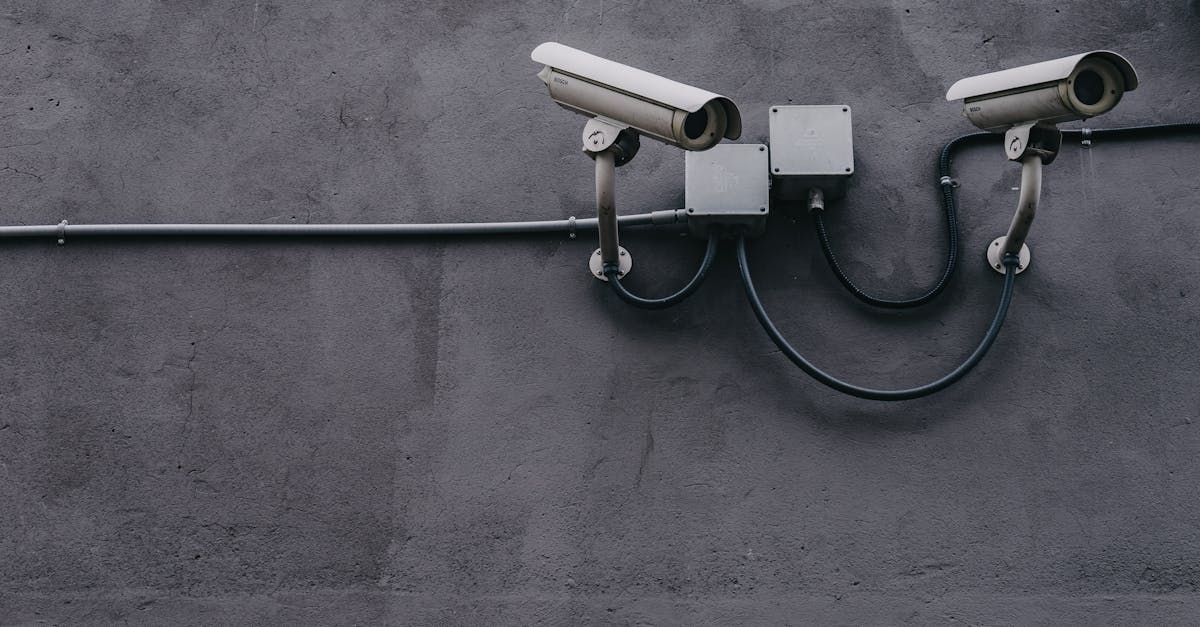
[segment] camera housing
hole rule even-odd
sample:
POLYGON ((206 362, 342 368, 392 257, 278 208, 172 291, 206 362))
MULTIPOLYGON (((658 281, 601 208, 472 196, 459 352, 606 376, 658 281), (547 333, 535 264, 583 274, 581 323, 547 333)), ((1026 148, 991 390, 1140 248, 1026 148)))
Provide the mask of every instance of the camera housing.
POLYGON ((1016 258, 1014 269, 1018 274, 1028 268, 1032 256, 1025 241, 1039 205, 1043 165, 1051 163, 1060 149, 1062 134, 1056 127, 1057 123, 1088 118, 1108 112, 1118 104, 1125 92, 1135 90, 1139 82, 1136 71, 1126 59, 1115 52, 1099 50, 962 79, 951 86, 946 95, 947 100, 963 99, 963 114, 976 126, 988 131, 1005 133, 1004 147, 1008 160, 1021 162, 1022 170, 1018 206, 1006 234, 992 241, 986 254, 990 267, 1002 274, 1008 272, 1008 259, 1016 258))
POLYGON ((552 99, 562 107, 591 118, 596 118, 621 128, 627 128, 674 146, 693 151, 711 148, 723 139, 738 139, 742 129, 740 113, 732 101, 726 97, 678 82, 554 42, 546 42, 536 47, 531 54, 532 60, 545 65, 537 75, 548 87, 552 99))
POLYGON ((1048 125, 1091 117, 1105 113, 1116 106, 1125 92, 1135 90, 1139 80, 1133 67, 1122 55, 1106 50, 1099 50, 962 79, 952 85, 945 96, 947 100, 964 99, 963 113, 975 126, 988 131, 1001 132, 1020 124, 1033 122, 1048 125))

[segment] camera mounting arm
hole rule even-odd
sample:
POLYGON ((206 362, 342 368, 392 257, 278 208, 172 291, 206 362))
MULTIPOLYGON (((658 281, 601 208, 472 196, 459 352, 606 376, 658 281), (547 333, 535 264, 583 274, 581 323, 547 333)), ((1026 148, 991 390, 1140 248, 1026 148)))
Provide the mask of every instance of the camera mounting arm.
POLYGON ((603 281, 609 281, 604 272, 605 266, 618 268, 618 278, 623 278, 632 268, 632 256, 623 248, 619 246, 618 225, 615 207, 615 168, 626 163, 635 156, 640 145, 637 133, 629 129, 599 118, 592 118, 586 124, 583 133, 583 151, 595 160, 596 198, 598 217, 599 248, 590 256, 589 267, 592 275, 603 281))
POLYGON ((1005 151, 1010 160, 1022 163, 1020 193, 1018 206, 1006 235, 993 240, 987 250, 987 259, 992 269, 1002 274, 1006 271, 1003 260, 1007 254, 1018 255, 1017 273, 1023 272, 1029 265, 1031 258, 1030 250, 1024 243, 1040 202, 1042 167, 1055 159, 1061 145, 1061 132, 1054 126, 1035 123, 1027 123, 1012 127, 1005 133, 1005 151))
POLYGON ((1024 161, 1026 157, 1035 155, 1041 158, 1043 164, 1049 165, 1056 157, 1061 146, 1062 135, 1056 126, 1037 122, 1031 122, 1014 126, 1005 133, 1005 151, 1010 161, 1024 161))

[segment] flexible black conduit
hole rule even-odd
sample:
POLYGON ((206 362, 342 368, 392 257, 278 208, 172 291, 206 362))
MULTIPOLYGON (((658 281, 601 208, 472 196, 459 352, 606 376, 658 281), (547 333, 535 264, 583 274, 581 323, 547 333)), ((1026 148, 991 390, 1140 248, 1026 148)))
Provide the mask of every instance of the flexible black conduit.
POLYGON ((1076 137, 1084 139, 1093 138, 1126 139, 1155 136, 1156 135, 1170 135, 1180 132, 1200 132, 1200 122, 1185 122, 1181 123, 1169 123, 1153 125, 1143 125, 1105 129, 1064 129, 1060 132, 1065 136, 1076 137))
POLYGON ((790 345, 770 320, 752 282, 746 256, 745 237, 739 236, 737 243, 737 255, 740 272, 747 296, 758 320, 772 340, 785 356, 806 373, 824 385, 849 395, 870 400, 895 401, 915 399, 937 392, 956 382, 980 362, 998 335, 1012 298, 1017 266, 1020 260, 1014 255, 1007 255, 1003 261, 1006 271, 999 304, 994 317, 982 341, 964 362, 948 374, 930 383, 909 389, 884 390, 859 387, 836 378, 823 371, 806 359, 790 345))
POLYGON ((823 210, 818 209, 811 212, 815 229, 824 255, 836 277, 851 294, 866 304, 882 308, 899 309, 916 307, 930 302, 944 290, 953 274, 957 264, 958 252, 957 210, 951 173, 952 162, 955 151, 967 145, 994 142, 998 144, 1003 136, 987 132, 979 132, 958 137, 946 144, 939 155, 938 164, 938 174, 942 197, 942 204, 946 219, 946 228, 948 244, 945 263, 940 277, 932 287, 919 296, 901 299, 882 298, 867 293, 852 281, 842 268, 832 250, 831 244, 822 217, 823 210))
MULTIPOLYGON (((941 189, 943 209, 945 214, 948 242, 946 260, 941 276, 931 288, 919 296, 902 299, 893 299, 878 297, 867 293, 852 281, 841 266, 834 253, 822 217, 822 210, 812 210, 814 227, 824 255, 836 277, 851 294, 866 304, 882 308, 899 309, 916 307, 928 303, 944 290, 955 270, 958 254, 957 209, 951 170, 954 152, 969 145, 989 143, 999 143, 1004 135, 987 132, 977 132, 955 138, 944 146, 938 158, 938 183, 941 189)), ((1200 132, 1200 122, 1184 122, 1100 129, 1066 129, 1061 131, 1064 137, 1084 139, 1131 139, 1193 132, 1200 132)))
POLYGON ((646 309, 663 309, 677 304, 681 302, 697 290, 704 280, 712 265, 718 249, 719 238, 716 233, 710 233, 705 254, 700 266, 690 282, 677 292, 663 298, 651 299, 638 296, 628 291, 621 283, 619 279, 619 268, 615 265, 610 264, 603 267, 603 272, 614 292, 625 302, 634 306, 646 309))

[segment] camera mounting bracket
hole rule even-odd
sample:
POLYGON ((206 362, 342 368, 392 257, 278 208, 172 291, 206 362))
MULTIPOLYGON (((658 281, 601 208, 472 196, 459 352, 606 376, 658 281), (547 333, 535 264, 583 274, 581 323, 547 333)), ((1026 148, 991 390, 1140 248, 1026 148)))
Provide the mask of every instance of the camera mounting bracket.
POLYGON ((1030 122, 1012 127, 1005 134, 1005 149, 1007 157, 1013 161, 1023 161, 1026 156, 1037 155, 1042 159, 1042 163, 1048 165, 1055 159, 1061 146, 1062 135, 1056 126, 1035 122, 1030 122))
POLYGON ((601 117, 588 119, 582 134, 583 151, 593 158, 597 153, 609 150, 614 152, 615 166, 618 167, 631 161, 640 148, 640 141, 639 134, 631 128, 601 117))
POLYGON ((1005 133, 1005 152, 1009 159, 1022 163, 1021 185, 1018 206, 1006 235, 995 239, 988 246, 986 256, 990 268, 1002 274, 1006 272, 1003 262, 1004 257, 1009 254, 1017 255, 1019 260, 1016 270, 1018 274, 1028 268, 1031 260, 1031 252, 1025 241, 1040 201, 1042 173, 1043 165, 1053 161, 1061 146, 1061 133, 1056 126, 1032 122, 1015 126, 1005 133))
POLYGON ((1043 164, 1041 156, 1037 154, 1031 154, 1021 159, 1022 169, 1018 206, 1006 235, 995 239, 989 244, 986 254, 990 268, 1002 274, 1006 272, 1002 261, 1007 254, 1018 255, 1020 261, 1016 270, 1018 274, 1027 269, 1031 258, 1031 251, 1024 243, 1040 202, 1042 171, 1043 164))
POLYGON ((588 265, 590 274, 601 281, 609 281, 604 271, 606 267, 617 267, 619 278, 623 278, 632 268, 632 257, 629 252, 619 245, 618 225, 615 207, 615 168, 626 163, 635 156, 640 145, 638 134, 632 130, 602 118, 592 118, 585 125, 582 136, 584 152, 595 160, 596 202, 597 206, 599 247, 589 257, 588 265))

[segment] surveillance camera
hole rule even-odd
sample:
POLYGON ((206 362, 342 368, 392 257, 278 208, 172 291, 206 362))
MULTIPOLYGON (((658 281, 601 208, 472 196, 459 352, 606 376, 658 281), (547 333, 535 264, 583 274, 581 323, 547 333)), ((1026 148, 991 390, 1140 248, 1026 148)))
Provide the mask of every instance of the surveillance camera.
POLYGON ((534 61, 546 65, 537 75, 548 87, 551 96, 560 106, 591 118, 597 118, 622 128, 629 128, 669 144, 689 150, 705 150, 717 144, 722 138, 735 139, 741 135, 741 121, 738 109, 728 98, 553 42, 546 42, 534 49, 531 56, 534 61))
POLYGON ((947 100, 964 99, 964 115, 977 127, 990 131, 1004 131, 1013 126, 1028 123, 1054 124, 1067 121, 1084 119, 1105 113, 1115 107, 1125 92, 1135 89, 1138 83, 1136 72, 1130 63, 1118 53, 1100 50, 962 79, 952 85, 946 95, 947 100))

